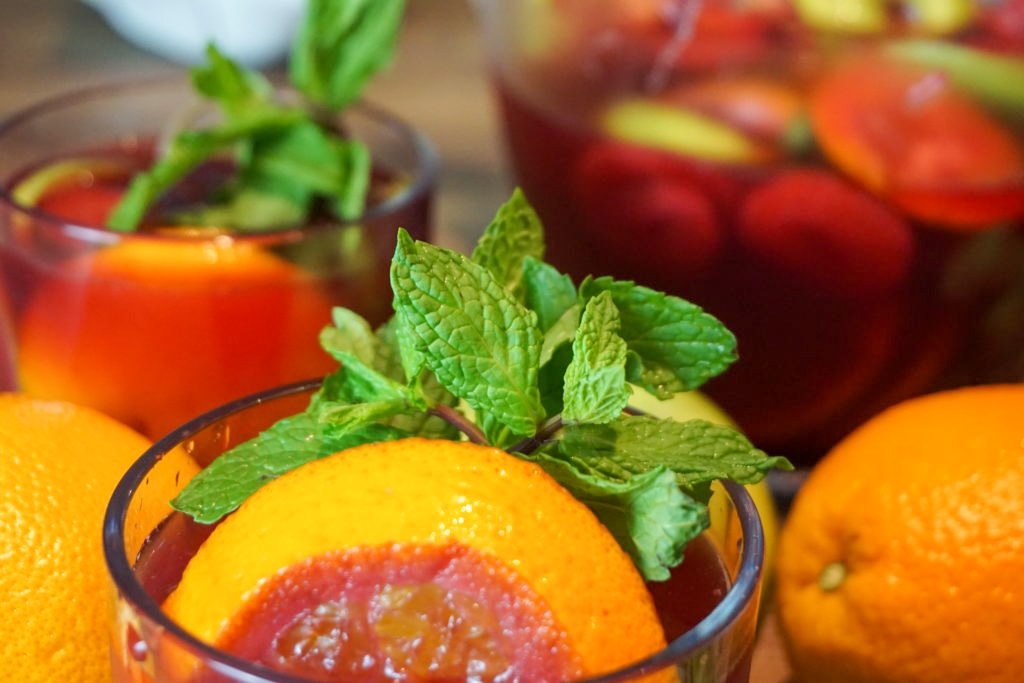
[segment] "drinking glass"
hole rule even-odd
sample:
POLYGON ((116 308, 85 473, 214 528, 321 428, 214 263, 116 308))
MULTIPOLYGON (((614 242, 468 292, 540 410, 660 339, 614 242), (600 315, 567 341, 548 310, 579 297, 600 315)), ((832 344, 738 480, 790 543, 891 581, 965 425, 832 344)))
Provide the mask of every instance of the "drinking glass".
POLYGON ((809 464, 866 417, 903 398, 948 386, 1024 380, 1024 39, 1019 2, 956 0, 629 0, 477 0, 510 158, 519 183, 546 225, 550 261, 577 279, 597 273, 633 280, 692 300, 723 320, 739 339, 739 361, 705 387, 758 446, 809 464))
MULTIPOLYGON (((168 500, 187 483, 189 473, 181 464, 186 453, 202 468, 226 450, 248 439, 283 416, 300 411, 318 386, 316 381, 291 384, 229 403, 176 429, 155 444, 130 468, 113 494, 104 519, 103 546, 112 588, 112 659, 115 683, 181 681, 180 670, 203 672, 194 680, 294 682, 300 680, 238 659, 190 636, 161 610, 161 603, 175 586, 188 560, 212 530, 170 510, 168 500)), ((632 680, 674 667, 680 681, 698 683, 740 683, 748 680, 759 604, 764 541, 757 509, 743 487, 727 483, 712 498, 712 526, 701 540, 712 552, 713 571, 723 571, 727 582, 702 574, 694 551, 666 584, 654 587, 655 601, 662 613, 681 613, 692 603, 706 604, 706 612, 691 617, 693 622, 661 651, 628 668, 592 679, 590 683, 632 680)))
MULTIPOLYGON (((63 219, 37 202, 39 174, 60 174, 59 180, 87 193, 111 181, 105 173, 119 173, 127 184, 126 167, 142 170, 179 127, 209 118, 210 107, 199 102, 186 82, 175 80, 112 85, 69 93, 22 111, 0 125, 0 300, 6 308, 3 331, 6 353, 0 353, 2 385, 47 398, 59 398, 100 409, 154 439, 194 416, 238 397, 285 383, 324 375, 334 364, 317 346, 317 336, 336 304, 354 309, 376 324, 384 321, 390 310, 388 271, 398 226, 420 239, 429 239, 431 199, 439 163, 431 143, 397 116, 370 103, 361 103, 342 113, 337 126, 369 147, 373 162, 371 189, 363 216, 346 223, 321 216, 301 227, 242 234, 212 229, 162 229, 133 233, 112 232, 93 222, 63 219)), ((222 161, 205 164, 184 179, 170 195, 205 196, 211 184, 223 180, 231 165, 222 161)))

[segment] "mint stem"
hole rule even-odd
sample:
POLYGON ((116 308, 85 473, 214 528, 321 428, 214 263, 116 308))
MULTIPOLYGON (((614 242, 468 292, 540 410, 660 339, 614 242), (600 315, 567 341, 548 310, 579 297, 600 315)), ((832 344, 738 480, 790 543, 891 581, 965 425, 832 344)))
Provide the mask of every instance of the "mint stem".
POLYGON ((462 432, 474 443, 486 446, 490 444, 482 430, 475 424, 460 413, 449 406, 443 404, 439 404, 428 409, 429 413, 442 419, 454 426, 462 432))
POLYGON ((543 423, 538 429, 535 435, 524 439, 506 450, 510 453, 523 453, 527 454, 531 453, 557 433, 564 425, 560 415, 556 415, 543 423))

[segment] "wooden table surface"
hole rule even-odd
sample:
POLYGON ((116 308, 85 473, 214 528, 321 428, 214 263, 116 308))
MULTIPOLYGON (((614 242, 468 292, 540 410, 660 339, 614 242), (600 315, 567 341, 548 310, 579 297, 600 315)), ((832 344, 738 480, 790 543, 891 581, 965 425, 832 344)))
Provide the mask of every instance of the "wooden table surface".
MULTIPOLYGON (((475 26, 469 0, 410 0, 397 57, 391 68, 371 85, 368 97, 400 113, 434 140, 443 159, 435 212, 436 240, 443 245, 464 250, 471 246, 512 186, 505 158, 483 58, 482 39, 475 26)), ((121 80, 181 73, 181 67, 139 50, 116 35, 90 7, 74 0, 0 0, 0 117, 41 99, 77 87, 121 80)), ((772 618, 767 620, 755 654, 753 683, 784 683, 788 675, 772 618)))

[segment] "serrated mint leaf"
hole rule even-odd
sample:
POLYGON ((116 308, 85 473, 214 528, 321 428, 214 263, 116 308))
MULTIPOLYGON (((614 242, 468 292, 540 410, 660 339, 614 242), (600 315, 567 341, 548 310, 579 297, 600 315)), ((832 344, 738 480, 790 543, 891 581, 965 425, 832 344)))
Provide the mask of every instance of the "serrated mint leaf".
POLYGON ((452 251, 413 240, 406 231, 400 230, 391 272, 395 308, 415 350, 422 355, 426 365, 449 391, 463 399, 478 413, 488 413, 515 433, 531 436, 544 416, 537 384, 538 363, 542 340, 534 314, 526 309, 483 267, 452 251))
POLYGON ((566 423, 607 423, 620 416, 631 393, 625 378, 626 344, 617 333, 619 326, 619 314, 609 292, 605 291, 587 301, 573 344, 573 358, 565 373, 562 417, 566 423))
POLYGON ((499 209, 495 217, 486 229, 472 253, 471 260, 489 270, 501 285, 511 291, 516 291, 523 277, 523 262, 526 257, 542 259, 544 250, 543 230, 539 218, 520 190, 516 189, 509 200, 499 209))
POLYGON ((564 342, 556 347, 547 361, 541 368, 538 374, 538 382, 543 406, 547 415, 559 415, 563 409, 564 387, 564 379, 566 371, 572 359, 572 340, 564 342))
POLYGON ((578 304, 577 290, 568 276, 560 273, 553 267, 531 256, 527 256, 522 261, 524 302, 527 308, 537 313, 539 328, 546 333, 562 318, 568 310, 578 304))
POLYGON ((621 336, 626 343, 631 357, 627 365, 627 379, 661 398, 669 398, 675 393, 696 388, 728 367, 736 358, 736 339, 722 323, 696 305, 674 296, 667 295, 629 282, 602 277, 583 281, 580 288, 581 297, 590 298, 606 291, 610 293, 621 317, 621 336))
POLYGON ((307 414, 303 413, 279 421, 253 439, 243 443, 224 453, 192 479, 171 503, 174 508, 189 515, 198 522, 206 524, 214 523, 231 512, 266 483, 306 463, 357 445, 400 437, 395 432, 372 425, 365 429, 349 433, 343 438, 335 438, 320 428, 315 419, 307 414))
POLYGON ((406 386, 392 380, 366 364, 353 353, 336 349, 331 349, 332 356, 341 363, 341 367, 331 375, 340 382, 337 388, 337 396, 340 401, 349 403, 391 401, 410 401, 415 399, 406 386))
MULTIPOLYGON (((342 307, 333 307, 332 312, 332 325, 324 328, 319 337, 320 346, 326 351, 340 361, 339 355, 352 354, 362 363, 379 371, 386 376, 390 375, 377 367, 377 357, 380 342, 368 322, 361 315, 342 307)), ((401 382, 402 378, 390 377, 401 382)))
POLYGON ((290 56, 289 67, 291 83, 311 100, 331 109, 339 109, 358 99, 370 77, 390 62, 404 6, 404 0, 310 0, 290 56))
POLYGON ((542 366, 547 363, 555 352, 561 345, 572 342, 575 337, 579 326, 583 308, 578 305, 574 305, 563 313, 562 317, 544 333, 539 362, 542 366))
POLYGON ((783 457, 771 457, 755 447, 740 433, 732 428, 700 420, 678 422, 643 416, 624 415, 605 425, 585 424, 568 426, 559 445, 561 453, 571 460, 578 459, 592 470, 610 478, 624 480, 663 465, 675 472, 679 482, 695 494, 700 491, 698 485, 717 479, 730 479, 742 484, 758 483, 771 469, 792 469, 792 465, 783 457))
POLYGON ((408 401, 397 399, 396 400, 353 403, 322 403, 315 416, 320 424, 331 424, 334 436, 343 436, 370 423, 412 412, 422 412, 411 405, 408 401))
POLYGON ((711 525, 707 508, 681 492, 674 473, 664 467, 658 467, 624 481, 611 480, 585 471, 553 454, 541 452, 529 457, 593 512, 630 556, 646 580, 663 581, 669 578, 671 568, 682 562, 686 544, 711 525))

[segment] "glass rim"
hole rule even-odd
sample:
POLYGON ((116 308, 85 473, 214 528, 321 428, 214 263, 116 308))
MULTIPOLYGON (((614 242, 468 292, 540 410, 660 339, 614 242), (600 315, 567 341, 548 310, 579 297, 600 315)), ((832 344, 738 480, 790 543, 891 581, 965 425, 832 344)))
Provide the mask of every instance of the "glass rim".
MULTIPOLYGON (((296 241, 309 234, 344 227, 379 218, 411 204, 430 194, 436 184, 440 170, 440 159, 435 143, 420 130, 392 111, 367 99, 360 99, 347 107, 341 115, 356 112, 397 132, 408 141, 416 157, 416 169, 409 185, 396 194, 368 208, 358 218, 321 225, 306 225, 251 233, 231 232, 215 235, 182 235, 148 232, 117 232, 100 226, 79 224, 17 201, 5 182, 0 182, 0 203, 6 204, 75 238, 98 244, 108 244, 133 240, 188 242, 205 242, 226 237, 236 242, 269 243, 276 244, 296 241)), ((0 118, 0 141, 39 116, 110 97, 145 91, 185 87, 189 81, 181 76, 165 76, 143 79, 131 79, 75 88, 39 100, 0 118)), ((273 83, 276 90, 288 90, 290 86, 273 83)))
MULTIPOLYGON (((318 389, 323 379, 318 378, 283 385, 234 400, 193 419, 159 439, 134 462, 118 483, 105 510, 102 533, 103 552, 108 573, 120 598, 176 640, 178 645, 198 657, 213 671, 222 674, 256 676, 270 683, 309 683, 309 679, 292 676, 234 656, 196 638, 165 614, 157 603, 142 587, 125 552, 124 539, 124 522, 132 497, 161 457, 184 441, 220 420, 262 403, 318 389)), ((664 669, 706 646, 735 622, 751 602, 757 599, 764 558, 764 540, 762 524, 754 501, 743 486, 730 481, 721 481, 734 506, 743 536, 743 545, 738 572, 725 596, 698 624, 646 658, 616 670, 569 683, 610 683, 638 678, 664 669)))

